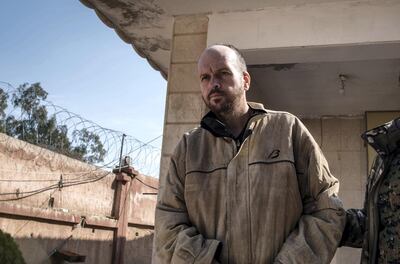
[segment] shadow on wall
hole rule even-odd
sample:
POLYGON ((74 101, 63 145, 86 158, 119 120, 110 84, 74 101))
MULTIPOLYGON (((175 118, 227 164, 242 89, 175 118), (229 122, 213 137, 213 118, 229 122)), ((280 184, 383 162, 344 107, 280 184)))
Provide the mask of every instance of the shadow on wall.
MULTIPOLYGON (((71 239, 67 241, 63 239, 52 239, 39 237, 33 238, 19 238, 15 239, 22 253, 27 264, 49 264, 72 263, 56 257, 49 257, 57 247, 64 252, 69 252, 85 256, 85 263, 90 264, 112 264, 112 236, 107 240, 102 241, 98 240, 84 240, 71 238, 71 239)), ((151 264, 151 261, 153 234, 143 236, 126 241, 125 252, 125 263, 151 264)))

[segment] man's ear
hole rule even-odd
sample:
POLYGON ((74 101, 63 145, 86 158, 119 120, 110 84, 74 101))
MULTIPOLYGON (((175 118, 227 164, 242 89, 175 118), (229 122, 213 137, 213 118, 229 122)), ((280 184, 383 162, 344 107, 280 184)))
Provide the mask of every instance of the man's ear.
POLYGON ((250 88, 251 79, 250 74, 246 71, 244 71, 243 74, 244 87, 245 91, 248 91, 250 88))

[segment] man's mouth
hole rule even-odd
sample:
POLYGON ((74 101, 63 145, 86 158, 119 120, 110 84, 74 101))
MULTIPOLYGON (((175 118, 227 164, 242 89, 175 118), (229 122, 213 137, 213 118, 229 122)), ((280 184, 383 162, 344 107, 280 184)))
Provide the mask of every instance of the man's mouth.
POLYGON ((209 99, 221 97, 223 96, 223 94, 218 92, 214 92, 210 94, 209 95, 208 97, 209 99))

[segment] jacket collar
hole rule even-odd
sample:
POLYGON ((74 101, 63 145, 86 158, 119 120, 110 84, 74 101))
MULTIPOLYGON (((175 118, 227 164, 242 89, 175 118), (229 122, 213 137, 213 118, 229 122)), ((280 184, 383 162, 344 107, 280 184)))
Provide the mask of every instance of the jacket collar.
POLYGON ((389 155, 400 150, 400 117, 399 117, 389 122, 370 130, 366 131, 361 137, 370 145, 375 149, 379 156, 384 157, 389 155))
MULTIPOLYGON (((235 138, 229 130, 224 123, 217 119, 216 115, 213 112, 209 111, 202 119, 200 124, 202 128, 206 129, 207 130, 217 137, 229 137, 235 139, 235 138)), ((267 113, 267 111, 262 104, 258 103, 248 102, 249 107, 253 110, 253 113, 249 119, 249 120, 254 116, 265 113, 267 113)), ((245 137, 244 135, 244 139, 249 133, 249 131, 244 131, 245 137)))

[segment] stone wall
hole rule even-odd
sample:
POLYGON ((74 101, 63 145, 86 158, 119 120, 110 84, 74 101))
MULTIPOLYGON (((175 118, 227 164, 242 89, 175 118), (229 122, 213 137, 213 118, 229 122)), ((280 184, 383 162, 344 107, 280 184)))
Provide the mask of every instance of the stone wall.
POLYGON ((200 15, 196 16, 179 16, 175 18, 173 37, 173 41, 168 79, 165 119, 163 138, 162 155, 160 169, 160 175, 166 171, 168 167, 170 158, 178 141, 185 132, 193 128, 198 126, 200 120, 206 109, 200 94, 200 88, 197 73, 197 61, 200 54, 206 47, 208 20, 207 16, 200 15))

